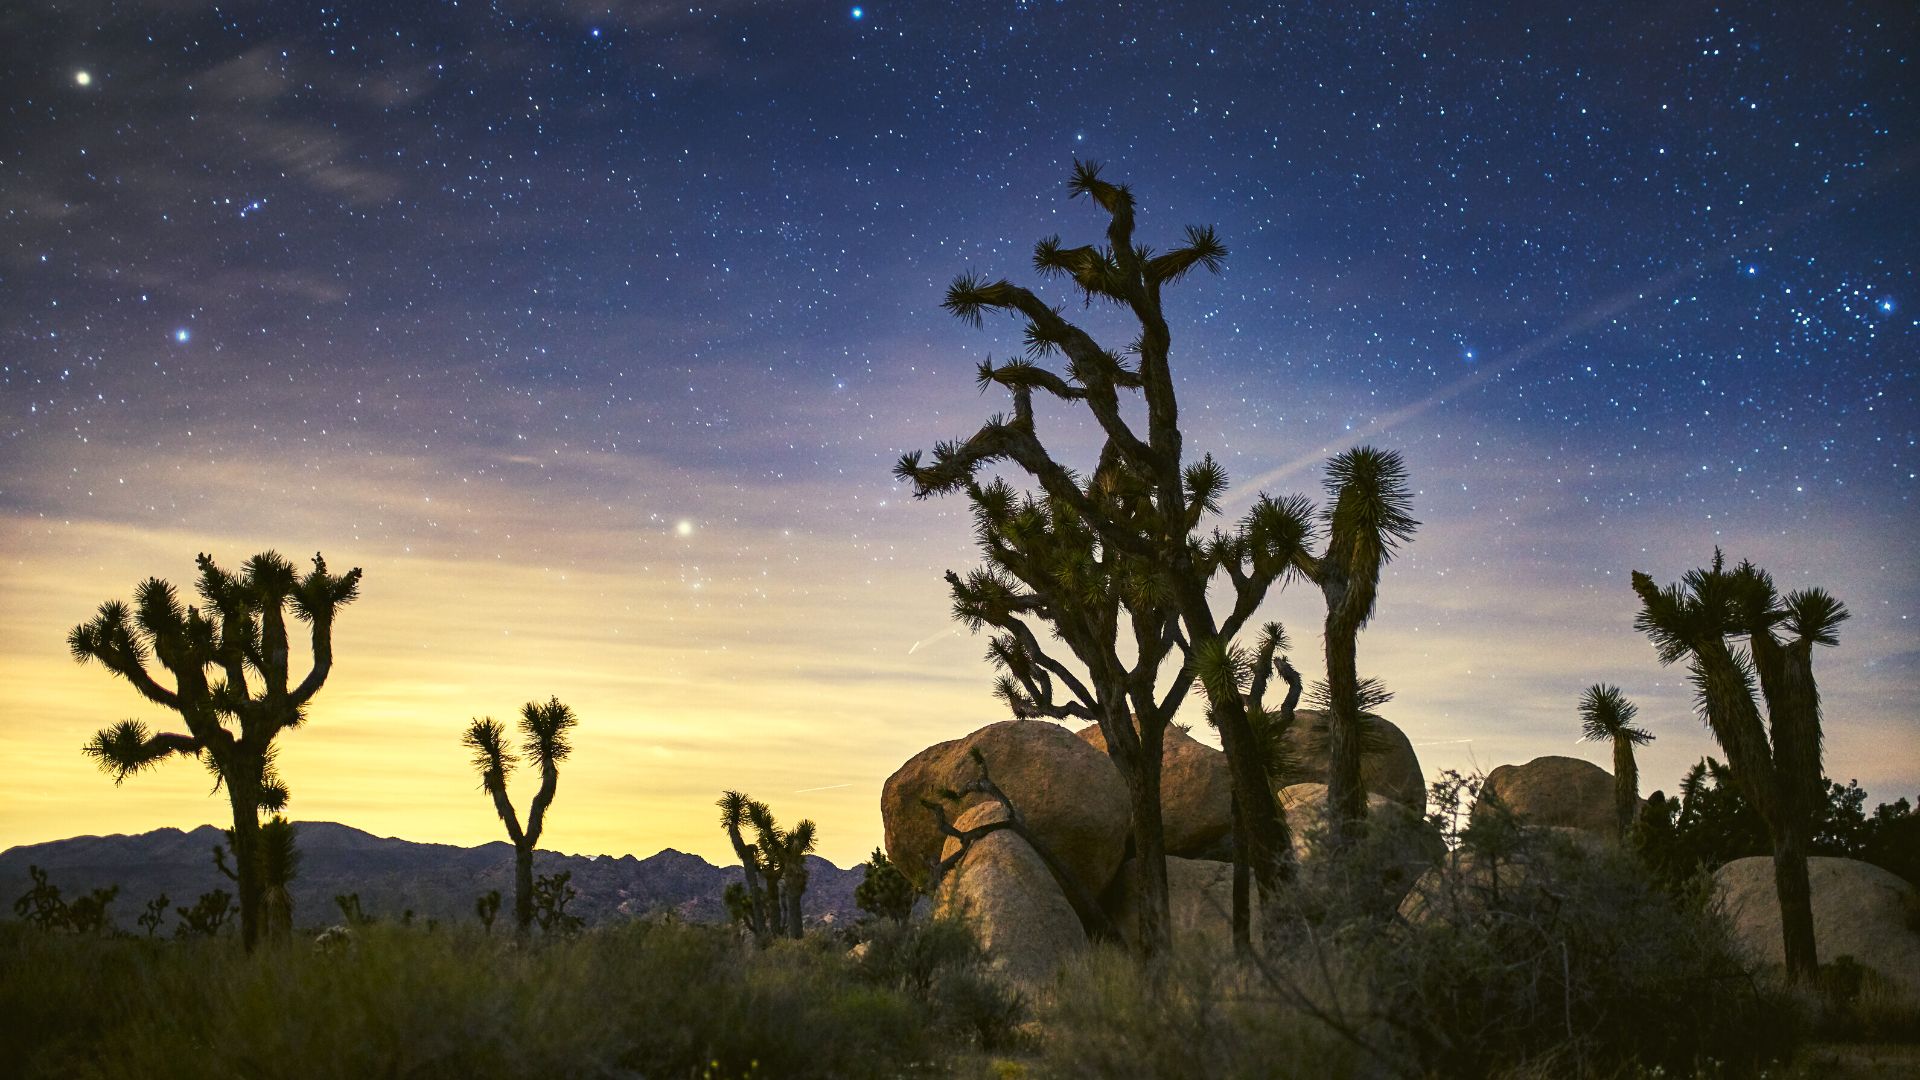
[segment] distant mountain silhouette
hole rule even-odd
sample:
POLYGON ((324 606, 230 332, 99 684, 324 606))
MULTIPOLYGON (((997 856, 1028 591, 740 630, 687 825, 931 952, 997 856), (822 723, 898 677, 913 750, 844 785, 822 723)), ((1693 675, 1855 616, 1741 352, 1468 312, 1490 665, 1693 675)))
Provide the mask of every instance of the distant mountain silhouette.
MULTIPOLYGON (((412 909, 416 920, 475 920, 475 898, 497 888, 504 899, 496 931, 511 925, 513 848, 503 841, 468 847, 382 838, 333 822, 300 822, 296 828, 302 864, 293 886, 295 926, 327 926, 341 921, 333 896, 357 892, 364 912, 387 922, 412 909)), ((96 887, 122 886, 110 912, 118 926, 130 930, 146 901, 164 892, 170 899, 168 923, 161 933, 171 933, 172 908, 190 905, 201 894, 217 888, 236 891, 215 869, 210 849, 225 842, 221 831, 211 825, 187 831, 169 827, 138 835, 85 836, 11 848, 0 853, 0 917, 10 916, 12 901, 31 887, 28 865, 40 865, 69 900, 96 887)), ((647 858, 563 855, 542 850, 535 857, 536 875, 572 871, 571 885, 579 895, 567 909, 594 925, 671 910, 688 921, 717 922, 726 919, 721 897, 726 884, 740 879, 739 867, 716 867, 697 856, 668 849, 647 858)), ((811 874, 804 906, 809 919, 847 922, 858 915, 852 896, 863 874, 809 855, 811 874)))

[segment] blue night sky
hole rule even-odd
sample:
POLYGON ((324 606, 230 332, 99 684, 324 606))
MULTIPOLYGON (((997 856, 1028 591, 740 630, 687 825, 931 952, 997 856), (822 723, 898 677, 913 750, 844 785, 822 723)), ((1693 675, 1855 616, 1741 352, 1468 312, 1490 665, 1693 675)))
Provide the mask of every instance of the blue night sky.
MULTIPOLYGON (((1888 799, 1920 790, 1920 586, 1916 586, 1920 340, 1920 11, 1908 3, 1339 5, 1015 3, 712 3, 27 4, 0 13, 0 555, 0 732, 31 745, 21 801, 0 810, 0 843, 217 817, 197 772, 181 766, 114 791, 74 752, 86 735, 140 703, 65 657, 64 630, 148 573, 184 579, 202 548, 235 561, 268 544, 367 568, 367 596, 340 622, 341 673, 289 753, 296 812, 438 839, 492 836, 456 742, 466 717, 559 692, 585 717, 574 827, 556 811, 558 847, 720 850, 706 805, 732 785, 822 820, 825 853, 845 863, 878 838, 877 785, 910 752, 996 718, 980 641, 952 631, 940 570, 972 563, 964 506, 913 502, 888 471, 900 452, 968 433, 1003 402, 973 389, 972 365, 1021 348, 1016 323, 973 329, 938 310, 946 282, 970 268, 1032 284, 1030 245, 1051 232, 1087 243, 1103 222, 1063 187, 1076 156, 1135 188, 1145 243, 1173 244, 1185 223, 1216 225, 1231 256, 1168 294, 1190 448, 1215 451, 1234 476, 1233 512, 1258 490, 1319 492, 1319 462, 1363 440, 1406 455, 1424 527, 1391 571, 1360 664, 1399 692, 1390 709, 1432 770, 1607 750, 1573 743, 1578 692, 1594 680, 1621 684, 1660 739, 1642 754, 1643 787, 1666 787, 1711 747, 1682 682, 1632 630, 1631 569, 1669 582, 1723 545, 1794 586, 1823 584, 1853 608, 1839 647, 1820 656, 1830 773, 1888 799), (424 768, 436 777, 404 808, 376 796, 386 779, 424 768)), ((1318 595, 1296 588, 1271 601, 1317 677, 1318 595)), ((1094 445, 1080 419, 1058 408, 1041 419, 1067 455, 1094 445)), ((1113 312, 1070 308, 1115 347, 1132 337, 1113 312)))

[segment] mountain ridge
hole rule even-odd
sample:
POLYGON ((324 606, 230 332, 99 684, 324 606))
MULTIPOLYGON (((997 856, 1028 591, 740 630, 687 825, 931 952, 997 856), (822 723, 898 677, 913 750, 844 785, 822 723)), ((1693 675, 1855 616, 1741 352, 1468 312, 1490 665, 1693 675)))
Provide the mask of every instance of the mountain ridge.
MULTIPOLYGON (((471 847, 378 836, 335 821, 296 822, 301 864, 292 886, 297 927, 330 925, 342 919, 332 897, 357 892, 363 912, 382 920, 400 919, 410 910, 415 920, 473 920, 475 899, 492 889, 502 892, 504 918, 510 921, 514 849, 503 840, 471 847)), ((215 869, 211 849, 224 843, 224 832, 211 824, 184 830, 170 826, 135 834, 88 835, 16 846, 0 851, 0 913, 10 913, 12 900, 30 887, 28 866, 39 865, 68 900, 99 887, 122 886, 109 912, 117 926, 129 929, 146 901, 165 892, 169 917, 161 932, 170 932, 174 908, 189 906, 202 893, 234 887, 215 869)), ((721 896, 727 883, 740 880, 739 865, 716 866, 697 855, 667 848, 648 856, 570 855, 539 849, 535 856, 535 874, 572 873, 570 884, 578 894, 567 910, 594 925, 670 911, 688 921, 719 922, 727 917, 721 896)), ((859 868, 843 869, 818 856, 809 856, 810 882, 803 904, 808 919, 842 923, 857 916, 852 894, 864 874, 859 868)))

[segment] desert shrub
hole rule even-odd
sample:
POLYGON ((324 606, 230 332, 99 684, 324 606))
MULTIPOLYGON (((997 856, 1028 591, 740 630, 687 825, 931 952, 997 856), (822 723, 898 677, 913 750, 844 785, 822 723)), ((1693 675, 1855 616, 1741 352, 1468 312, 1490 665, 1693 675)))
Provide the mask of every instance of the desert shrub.
POLYGON ((950 1038, 958 1037, 989 1051, 1019 1045, 1021 1026, 1030 1018, 1030 1005, 1024 994, 988 973, 985 955, 972 929, 962 918, 935 918, 916 922, 870 921, 858 969, 863 980, 900 991, 925 1010, 935 1028, 950 1038))
POLYGON ((1847 1042, 1895 1042, 1920 1043, 1920 1002, 1905 992, 1902 987, 1847 955, 1822 964, 1813 1000, 1805 1004, 1814 1018, 1814 1036, 1824 1041, 1847 1042))
POLYGON ((356 926, 350 950, 269 949, 249 958, 230 937, 164 940, 55 937, 13 923, 0 925, 0 1057, 9 1075, 127 1077, 583 1076, 587 1075, 825 1077, 895 1076, 939 1059, 941 1020, 909 995, 862 977, 841 949, 803 941, 755 951, 721 928, 667 924, 608 928, 520 947, 469 926, 430 934, 389 924, 356 926))
POLYGON ((1365 968, 1371 1011, 1418 1070, 1429 1075, 1479 1076, 1522 1067, 1571 1076, 1606 1075, 1635 1065, 1686 1073, 1700 1061, 1715 1060, 1747 1070, 1790 1054, 1797 1025, 1787 999, 1756 984, 1736 957, 1726 928, 1707 906, 1703 889, 1682 898, 1662 889, 1637 861, 1609 849, 1550 834, 1501 832, 1487 824, 1508 846, 1502 859, 1474 850, 1471 838, 1423 892, 1430 904, 1418 919, 1372 938, 1349 961, 1365 968))
POLYGON ((1128 1078, 1338 1077, 1369 1074, 1369 1055, 1261 978, 1203 950, 1180 950, 1158 973, 1143 969, 1131 955, 1107 944, 1090 949, 1065 967, 1043 1014, 1042 1070, 1046 1076, 1100 1080, 1128 1078))

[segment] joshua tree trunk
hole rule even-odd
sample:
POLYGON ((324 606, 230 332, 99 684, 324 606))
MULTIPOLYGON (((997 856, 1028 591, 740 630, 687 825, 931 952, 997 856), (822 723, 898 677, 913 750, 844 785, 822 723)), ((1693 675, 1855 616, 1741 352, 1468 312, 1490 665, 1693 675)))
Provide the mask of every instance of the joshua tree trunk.
POLYGON ((1358 682, 1356 656, 1357 627, 1330 611, 1325 624, 1325 646, 1330 706, 1328 718, 1329 763, 1327 799, 1329 840, 1334 850, 1342 850, 1358 837, 1366 819, 1367 795, 1361 776, 1362 740, 1358 701, 1358 682))
POLYGON ((514 912, 517 934, 524 938, 530 934, 533 921, 533 848, 530 842, 524 840, 515 846, 515 891, 514 912))
POLYGON ((803 924, 802 903, 806 882, 805 870, 797 867, 790 874, 786 894, 784 898, 786 911, 787 936, 794 939, 800 939, 803 935, 803 924))
POLYGON ((1138 916, 1137 930, 1143 955, 1151 958, 1164 956, 1170 944, 1170 903, 1167 874, 1161 784, 1164 724, 1143 723, 1138 736, 1141 758, 1137 771, 1125 773, 1136 781, 1129 784, 1134 852, 1133 890, 1138 916))
POLYGON ((253 951, 261 937, 264 896, 260 868, 259 790, 248 769, 243 765, 233 770, 227 781, 234 821, 232 845, 236 863, 234 873, 239 902, 242 943, 247 952, 253 951))
POLYGON ((1616 820, 1620 841, 1626 841, 1635 816, 1635 807, 1638 800, 1637 789, 1637 770, 1632 741, 1623 733, 1613 737, 1613 750, 1615 781, 1616 820))
POLYGON ((1773 849, 1776 890, 1781 909, 1785 963, 1790 978, 1796 981, 1807 981, 1817 974, 1817 951, 1808 872, 1808 837, 1803 827, 1789 827, 1778 831, 1773 849))

